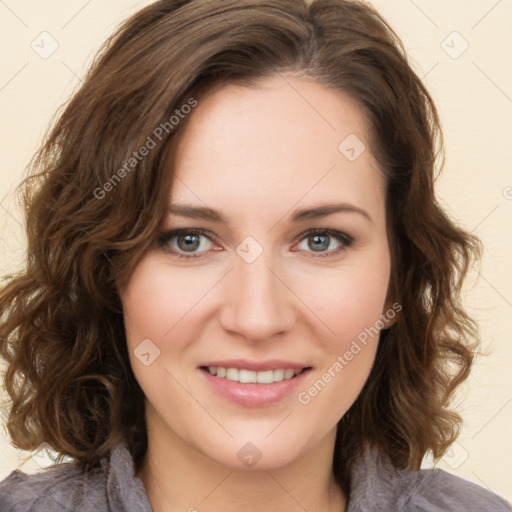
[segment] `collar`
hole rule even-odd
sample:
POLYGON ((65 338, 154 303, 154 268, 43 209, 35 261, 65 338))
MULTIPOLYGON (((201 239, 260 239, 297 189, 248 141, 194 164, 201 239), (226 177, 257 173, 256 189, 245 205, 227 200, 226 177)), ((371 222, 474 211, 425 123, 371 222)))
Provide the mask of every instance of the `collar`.
POLYGON ((112 512, 152 512, 152 510, 143 483, 135 474, 134 463, 130 453, 127 447, 124 443, 120 443, 112 450, 108 467, 107 486, 107 497, 109 508, 112 512))
MULTIPOLYGON (((409 493, 403 493, 406 488, 411 489, 419 485, 420 472, 402 470, 394 467, 388 459, 380 455, 375 450, 367 449, 354 463, 352 470, 352 485, 350 498, 346 512, 366 512, 375 508, 377 502, 380 510, 402 510, 409 493)), ((112 451, 108 466, 107 489, 107 496, 109 508, 112 512, 153 512, 143 484, 135 474, 133 459, 125 443, 120 443, 112 451)))

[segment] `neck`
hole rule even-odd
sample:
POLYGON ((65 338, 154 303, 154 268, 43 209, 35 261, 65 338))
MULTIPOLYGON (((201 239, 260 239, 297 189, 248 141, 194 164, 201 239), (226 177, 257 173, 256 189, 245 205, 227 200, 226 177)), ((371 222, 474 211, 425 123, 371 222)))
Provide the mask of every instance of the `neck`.
POLYGON ((165 437, 148 428, 148 448, 143 462, 137 475, 144 484, 153 512, 167 512, 174 510, 210 512, 215 511, 231 512, 243 510, 247 512, 265 511, 294 512, 309 510, 322 510, 328 512, 346 512, 346 498, 334 480, 332 472, 332 458, 334 449, 335 429, 310 450, 286 465, 266 470, 242 470, 222 465, 196 450, 167 430, 165 437))

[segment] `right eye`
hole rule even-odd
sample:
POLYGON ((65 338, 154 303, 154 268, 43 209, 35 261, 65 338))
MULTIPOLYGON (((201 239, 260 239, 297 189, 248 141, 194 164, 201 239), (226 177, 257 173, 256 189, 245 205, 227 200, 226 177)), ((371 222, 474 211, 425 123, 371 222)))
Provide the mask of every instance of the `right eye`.
POLYGON ((194 258, 201 257, 202 253, 208 252, 213 242, 212 237, 205 231, 201 229, 189 229, 187 228, 166 232, 159 235, 158 240, 159 245, 167 252, 175 254, 178 258, 194 258), (204 246, 206 242, 202 242, 202 238, 207 240, 206 245, 206 249, 198 252, 197 249, 204 246))

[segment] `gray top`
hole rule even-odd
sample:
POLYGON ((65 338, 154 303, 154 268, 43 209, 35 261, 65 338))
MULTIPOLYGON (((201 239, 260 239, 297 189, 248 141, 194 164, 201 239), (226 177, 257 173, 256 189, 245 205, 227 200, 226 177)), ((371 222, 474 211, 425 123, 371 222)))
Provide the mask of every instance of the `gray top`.
MULTIPOLYGON (((142 481, 135 476, 133 460, 125 445, 121 444, 112 451, 109 463, 105 458, 101 468, 88 475, 82 474, 69 463, 63 463, 46 469, 36 474, 29 475, 17 470, 0 482, 0 512, 152 512, 142 481)), ((347 512, 391 511, 396 512, 438 512, 442 511, 481 512, 512 512, 512 507, 501 498, 484 488, 439 469, 433 469, 417 471, 397 470, 386 460, 367 451, 355 464, 353 470, 353 489, 347 512)))

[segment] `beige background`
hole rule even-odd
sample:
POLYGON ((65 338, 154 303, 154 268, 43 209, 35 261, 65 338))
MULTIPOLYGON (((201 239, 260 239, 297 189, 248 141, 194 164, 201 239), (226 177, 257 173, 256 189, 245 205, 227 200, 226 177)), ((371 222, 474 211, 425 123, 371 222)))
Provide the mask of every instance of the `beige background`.
MULTIPOLYGON (((512 279, 510 271, 512 259, 512 70, 512 2, 508 0, 373 0, 372 4, 384 14, 403 39, 415 67, 437 102, 445 129, 447 158, 444 172, 438 183, 438 194, 451 215, 465 227, 477 233, 485 244, 485 255, 480 268, 474 269, 466 295, 466 304, 479 321, 485 349, 491 351, 491 356, 479 359, 472 375, 460 395, 460 410, 466 422, 458 441, 437 466, 480 484, 512 500, 512 445, 510 429, 512 422, 512 279)), ((12 192, 29 160, 41 141, 45 129, 57 109, 80 83, 80 77, 100 44, 121 20, 150 2, 118 0, 54 0, 50 3, 33 0, 1 0, 0 5, 0 45, 2 56, 0 67, 0 141, 0 275, 5 276, 18 268, 25 249, 20 216, 12 192)), ((17 451, 8 442, 5 429, 0 428, 0 480, 18 466, 31 473, 48 463, 44 452, 23 462, 31 454, 17 451)))

